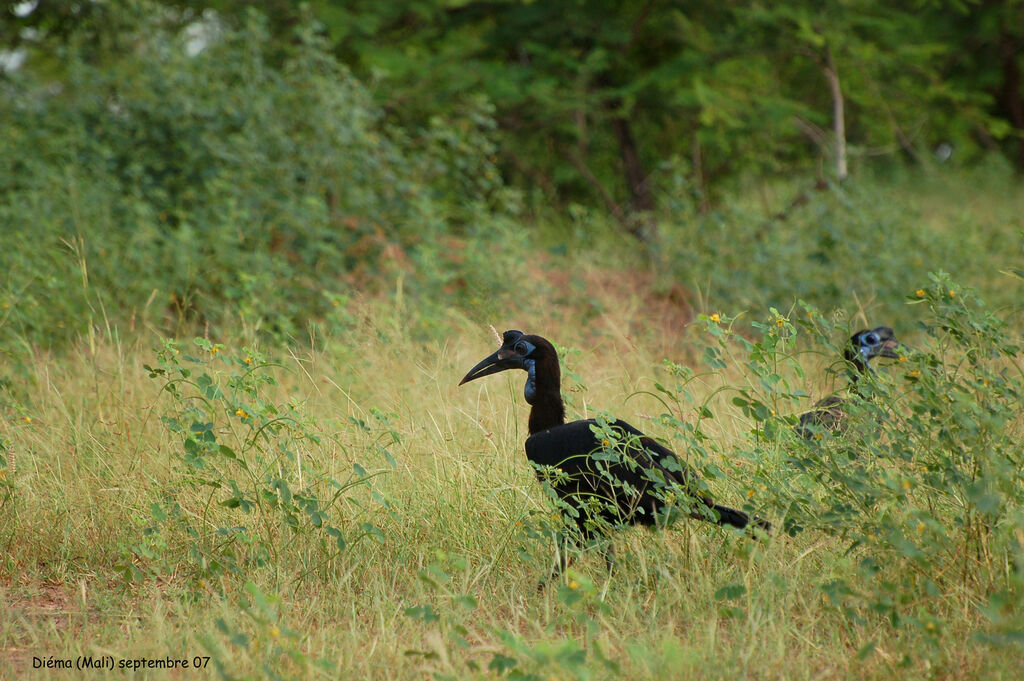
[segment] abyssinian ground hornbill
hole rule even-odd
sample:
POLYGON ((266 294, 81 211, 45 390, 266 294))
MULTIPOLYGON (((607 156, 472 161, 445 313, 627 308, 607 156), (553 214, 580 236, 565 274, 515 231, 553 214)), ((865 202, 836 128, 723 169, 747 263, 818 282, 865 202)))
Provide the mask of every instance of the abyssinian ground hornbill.
MULTIPOLYGON (((843 353, 843 357, 849 368, 847 374, 851 393, 861 395, 858 389, 858 380, 870 369, 869 362, 876 357, 884 357, 894 359, 900 359, 898 349, 901 344, 896 338, 892 329, 888 327, 879 327, 862 330, 852 335, 843 353)), ((800 437, 807 439, 823 435, 823 431, 842 433, 847 428, 846 417, 843 408, 845 402, 843 398, 833 395, 817 402, 811 410, 801 415, 796 431, 800 437)))
MULTIPOLYGON (((560 367, 556 350, 547 339, 510 329, 503 334, 502 346, 468 372, 460 384, 509 369, 526 370, 525 399, 531 406, 528 437, 525 444, 526 456, 537 468, 538 478, 551 484, 567 521, 575 522, 583 542, 604 534, 609 530, 626 525, 658 525, 681 512, 701 520, 742 528, 752 523, 768 532, 771 524, 738 510, 717 504, 698 487, 699 478, 675 453, 622 420, 603 422, 595 419, 579 420, 567 423, 560 388, 560 367)), ((556 576, 566 567, 564 554, 552 577, 556 576)), ((605 555, 611 568, 610 554, 605 555)))

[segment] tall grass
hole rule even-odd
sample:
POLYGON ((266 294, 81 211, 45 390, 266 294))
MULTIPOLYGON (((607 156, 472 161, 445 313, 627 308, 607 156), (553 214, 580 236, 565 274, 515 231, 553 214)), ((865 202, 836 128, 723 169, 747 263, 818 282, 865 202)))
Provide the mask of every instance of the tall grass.
MULTIPOLYGON (((580 555, 563 582, 539 593, 535 583, 550 567, 553 548, 538 527, 556 520, 522 452, 526 408, 518 375, 457 389, 457 378, 493 347, 490 331, 475 321, 450 313, 444 338, 420 335, 388 304, 365 301, 350 308, 352 324, 320 347, 256 348, 251 338, 181 340, 172 360, 156 336, 138 336, 127 342, 102 332, 59 355, 23 357, 27 380, 18 392, 6 391, 1 539, 3 547, 0 636, 7 676, 51 678, 54 670, 32 670, 32 657, 210 658, 195 678, 422 678, 426 672, 441 678, 886 678, 896 674, 933 678, 1015 678, 1023 656, 1014 643, 1020 563, 977 567, 1004 578, 995 591, 974 581, 936 579, 906 606, 928 612, 917 628, 872 611, 877 574, 863 570, 863 548, 851 548, 850 535, 819 526, 757 543, 710 525, 684 522, 663 533, 634 530, 618 534, 618 569, 608 577, 599 556, 580 555), (184 445, 208 433, 266 473, 247 477, 230 457, 184 445), (349 485, 318 525, 295 496, 330 497, 330 479, 349 485), (247 436, 271 410, 302 422, 303 441, 286 431, 247 436), (194 387, 164 388, 171 375, 142 368, 188 369, 194 387), (255 362, 273 381, 231 389, 255 362), (313 480, 297 478, 299 450, 313 480), (230 499, 253 501, 247 510, 230 499)), ((701 463, 714 493, 725 502, 782 517, 788 509, 772 500, 794 476, 790 439, 766 436, 763 418, 730 405, 744 389, 750 401, 765 389, 743 346, 720 345, 715 322, 694 325, 684 337, 696 357, 704 347, 730 347, 716 368, 687 357, 697 373, 664 368, 644 338, 616 337, 614 331, 630 328, 637 303, 618 294, 601 300, 607 340, 599 343, 569 315, 540 329, 516 320, 498 322, 545 333, 562 346, 568 373, 564 386, 575 416, 606 409, 679 447, 693 442, 691 404, 705 404, 716 418, 700 423, 707 448, 701 463), (656 384, 682 399, 675 409, 656 384)), ((829 362, 786 345, 773 351, 788 387, 780 422, 832 388, 821 369, 829 362)), ((906 341, 927 348, 927 337, 908 329, 906 341)), ((1003 494, 1020 499, 1019 476, 1003 494)), ((828 328, 826 336, 839 344, 844 332, 828 328)), ((769 316, 766 333, 785 328, 769 316)), ((1013 556, 992 545, 985 556, 1013 556)), ((119 669, 96 676, 123 678, 119 669)))

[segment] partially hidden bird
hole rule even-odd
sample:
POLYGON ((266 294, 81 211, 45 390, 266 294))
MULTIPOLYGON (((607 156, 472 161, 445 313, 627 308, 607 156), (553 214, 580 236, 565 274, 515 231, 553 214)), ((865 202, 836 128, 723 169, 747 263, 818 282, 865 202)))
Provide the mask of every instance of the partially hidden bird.
MULTIPOLYGON (((709 496, 696 473, 671 450, 622 420, 585 419, 565 423, 565 409, 560 388, 561 370, 556 350, 546 338, 510 329, 503 334, 501 347, 470 370, 458 385, 506 370, 521 369, 527 374, 524 392, 527 403, 531 405, 525 449, 527 457, 535 466, 539 480, 549 484, 568 524, 576 523, 579 541, 585 542, 607 535, 609 530, 631 525, 656 526, 681 513, 700 520, 741 528, 753 525, 769 533, 772 524, 741 511, 718 504, 709 496)), ((566 566, 564 553, 551 576, 556 578, 566 566)), ((605 555, 610 570, 612 561, 610 552, 605 555)))
MULTIPOLYGON (((847 375, 851 393, 863 397, 859 389, 859 379, 870 370, 869 362, 877 357, 900 359, 898 349, 901 344, 897 339, 892 328, 883 326, 872 329, 864 329, 852 335, 843 351, 843 358, 848 368, 847 375)), ((838 434, 844 432, 848 426, 844 405, 847 401, 835 394, 818 401, 811 410, 802 414, 795 432, 804 439, 810 439, 822 436, 827 431, 838 434)))

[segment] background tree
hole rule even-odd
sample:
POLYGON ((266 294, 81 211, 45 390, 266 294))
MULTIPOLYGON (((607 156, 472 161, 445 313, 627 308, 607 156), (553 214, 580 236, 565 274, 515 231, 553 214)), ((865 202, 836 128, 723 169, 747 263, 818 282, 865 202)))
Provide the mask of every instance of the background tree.
MULTIPOLYGON (((492 115, 498 126, 497 158, 505 178, 535 196, 534 205, 571 201, 596 202, 637 237, 645 235, 643 216, 656 208, 664 177, 682 175, 706 209, 718 190, 749 174, 804 173, 843 180, 862 159, 899 153, 912 163, 921 163, 936 144, 950 142, 961 155, 996 149, 1024 168, 1024 94, 1021 81, 1024 1, 1010 0, 971 3, 865 2, 824 4, 798 0, 767 4, 751 0, 699 3, 670 0, 618 3, 605 0, 529 2, 500 0, 420 0, 416 2, 316 0, 309 5, 336 55, 364 80, 388 117, 405 127, 467 126, 492 115)), ((8 3, 0 38, 9 46, 35 45, 38 60, 84 26, 99 27, 89 49, 97 52, 117 41, 120 3, 40 3, 27 13, 25 3, 8 3)), ((165 19, 183 26, 202 20, 238 24, 246 12, 241 4, 216 0, 187 0, 165 4, 165 19)), ((303 11, 296 3, 262 3, 272 41, 285 55, 303 11)))

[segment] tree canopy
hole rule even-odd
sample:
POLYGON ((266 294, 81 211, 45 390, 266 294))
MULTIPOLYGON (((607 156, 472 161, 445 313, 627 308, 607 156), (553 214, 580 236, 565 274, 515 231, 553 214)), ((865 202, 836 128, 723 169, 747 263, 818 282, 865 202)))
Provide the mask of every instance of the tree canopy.
MULTIPOLYGON (((917 165, 950 156, 965 163, 994 150, 1024 170, 1024 1, 971 2, 858 0, 838 3, 745 0, 705 3, 665 0, 623 3, 600 0, 428 0, 406 1, 318 0, 304 5, 276 0, 260 4, 279 55, 294 47, 294 26, 314 19, 329 49, 362 80, 387 116, 403 126, 421 127, 436 119, 472 121, 482 114, 497 122, 499 168, 506 179, 547 201, 578 200, 598 203, 629 226, 628 215, 653 209, 667 177, 682 176, 700 201, 710 202, 721 184, 751 173, 816 173, 824 179, 844 179, 851 167, 876 157, 898 156, 917 165)), ((96 35, 95 45, 108 45, 123 25, 123 6, 138 7, 139 2, 121 0, 103 3, 9 3, 0 39, 10 46, 28 46, 36 57, 87 29, 96 35)), ((238 25, 250 10, 235 2, 184 0, 164 4, 166 20, 181 24, 238 25)))

